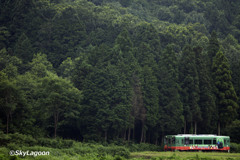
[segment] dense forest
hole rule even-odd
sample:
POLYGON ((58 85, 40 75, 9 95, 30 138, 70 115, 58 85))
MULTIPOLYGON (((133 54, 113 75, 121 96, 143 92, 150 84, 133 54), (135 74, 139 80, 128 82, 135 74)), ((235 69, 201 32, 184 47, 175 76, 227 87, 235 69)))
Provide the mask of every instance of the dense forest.
POLYGON ((87 142, 92 141, 100 142, 118 140, 158 144, 162 144, 164 135, 185 133, 190 134, 218 134, 231 136, 231 140, 240 144, 240 42, 240 1, 235 0, 94 0, 0 0, 0 133, 18 133, 40 137, 60 137, 87 142))

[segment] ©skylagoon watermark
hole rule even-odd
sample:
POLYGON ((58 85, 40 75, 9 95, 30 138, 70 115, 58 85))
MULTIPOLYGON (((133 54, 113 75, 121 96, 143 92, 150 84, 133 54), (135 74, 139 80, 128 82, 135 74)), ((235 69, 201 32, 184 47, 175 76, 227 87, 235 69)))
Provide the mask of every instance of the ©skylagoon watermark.
POLYGON ((37 156, 45 156, 50 155, 50 152, 48 151, 32 151, 26 150, 28 151, 16 150, 11 150, 9 153, 10 156, 24 156, 22 157, 28 156, 32 156, 36 157, 37 156))

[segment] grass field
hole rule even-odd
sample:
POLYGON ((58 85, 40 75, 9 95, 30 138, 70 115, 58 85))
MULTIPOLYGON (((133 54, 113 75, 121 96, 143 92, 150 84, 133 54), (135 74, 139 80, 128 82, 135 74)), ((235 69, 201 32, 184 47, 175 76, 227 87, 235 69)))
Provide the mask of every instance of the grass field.
POLYGON ((0 160, 63 160, 142 160, 146 159, 155 160, 240 160, 240 145, 235 143, 231 143, 231 151, 236 153, 207 152, 164 152, 158 151, 162 148, 160 146, 144 143, 137 144, 133 143, 123 143, 117 142, 109 144, 89 143, 85 143, 72 140, 63 139, 59 138, 54 139, 41 137, 42 138, 34 138, 29 135, 25 135, 17 133, 7 135, 0 132, 0 160), (36 153, 27 155, 18 154, 23 152, 36 153), (36 154, 40 152, 49 152, 49 154, 41 155, 36 154))
POLYGON ((240 153, 231 153, 213 152, 151 152, 145 151, 147 152, 132 152, 130 157, 134 159, 150 159, 163 160, 167 159, 178 160, 215 160, 240 160, 240 153))

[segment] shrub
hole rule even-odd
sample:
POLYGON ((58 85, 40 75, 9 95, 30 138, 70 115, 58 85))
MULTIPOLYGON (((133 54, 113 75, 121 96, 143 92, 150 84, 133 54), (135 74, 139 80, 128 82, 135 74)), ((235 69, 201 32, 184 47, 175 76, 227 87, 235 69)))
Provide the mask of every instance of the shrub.
POLYGON ((231 143, 230 147, 230 151, 234 153, 240 153, 240 144, 235 143, 231 143))
POLYGON ((59 138, 55 139, 45 138, 38 138, 37 141, 38 145, 49 147, 56 148, 69 148, 73 146, 74 142, 73 140, 64 140, 59 138))
POLYGON ((0 160, 7 160, 8 159, 9 151, 7 148, 3 147, 1 147, 0 150, 0 160))
POLYGON ((51 147, 52 143, 51 145, 51 139, 47 138, 38 138, 37 141, 38 141, 38 145, 42 146, 51 147))
POLYGON ((5 146, 9 144, 10 142, 13 143, 14 143, 21 146, 32 146, 37 144, 37 140, 36 140, 30 135, 25 135, 17 133, 13 133, 15 134, 7 134, 9 135, 4 134, 0 134, 0 144, 1 146, 5 146))
POLYGON ((11 142, 21 145, 30 146, 36 145, 37 143, 37 141, 30 135, 25 135, 17 133, 13 133, 15 134, 9 134, 10 138, 11 138, 11 142))
POLYGON ((127 158, 130 156, 130 153, 128 149, 124 147, 115 146, 111 146, 105 147, 101 146, 103 147, 100 147, 96 150, 98 150, 98 154, 101 155, 109 155, 107 154, 114 156, 112 157, 116 156, 119 156, 127 158))
POLYGON ((8 145, 7 143, 7 148, 11 150, 17 150, 21 149, 19 145, 14 143, 9 143, 8 145))
POLYGON ((0 134, 0 146, 5 146, 10 142, 11 138, 10 139, 9 135, 3 134, 1 131, 0 134))
POLYGON ((145 143, 142 143, 138 144, 132 144, 128 145, 128 147, 131 153, 132 152, 147 151, 160 151, 161 149, 161 147, 156 145, 145 143))
POLYGON ((96 147, 94 146, 89 146, 89 144, 85 144, 80 143, 76 144, 73 148, 75 153, 82 155, 89 154, 95 152, 96 152, 96 147))

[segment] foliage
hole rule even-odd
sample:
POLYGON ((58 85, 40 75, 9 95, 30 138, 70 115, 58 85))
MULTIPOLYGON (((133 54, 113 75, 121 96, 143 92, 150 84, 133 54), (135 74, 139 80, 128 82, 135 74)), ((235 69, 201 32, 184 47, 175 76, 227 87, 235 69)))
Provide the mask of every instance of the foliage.
POLYGON ((231 81, 231 74, 230 67, 226 58, 224 54, 220 51, 219 51, 213 59, 212 69, 213 71, 213 77, 215 84, 216 89, 215 92, 217 98, 217 102, 216 102, 218 106, 219 119, 218 121, 225 125, 228 124, 235 119, 238 114, 237 111, 238 111, 237 96, 231 81))
POLYGON ((130 152, 135 152, 150 151, 160 151, 161 149, 159 146, 151 144, 145 143, 136 144, 132 143, 131 145, 131 143, 127 145, 127 148, 129 148, 130 152))
POLYGON ((18 133, 12 134, 8 134, 8 135, 1 133, 0 138, 1 146, 0 150, 0 154, 3 154, 3 157, 7 156, 10 150, 35 151, 49 151, 54 158, 60 157, 63 156, 74 156, 72 157, 79 155, 82 157, 94 156, 95 157, 111 157, 128 158, 130 154, 129 150, 127 148, 114 145, 104 146, 99 144, 83 143, 77 142, 72 140, 68 140, 57 138, 58 139, 40 138, 34 139, 32 136, 19 134, 18 133))
POLYGON ((231 152, 236 153, 240 153, 240 144, 235 143, 231 143, 231 149, 230 147, 231 151, 231 152))
MULTIPOLYGON (((14 133, 26 134, 33 137, 38 141, 28 138, 33 144, 59 148, 64 145, 71 147, 71 142, 63 142, 56 139, 61 138, 73 139, 86 142, 94 141, 108 143, 117 140, 140 143, 139 148, 147 148, 147 144, 142 143, 161 144, 165 134, 192 133, 206 133, 217 134, 217 128, 222 127, 222 133, 230 135, 232 141, 239 142, 238 134, 240 114, 240 52, 240 11, 240 1, 218 0, 209 1, 203 0, 41 0, 24 0, 18 1, 0 0, 0 129, 14 139, 14 133), (54 137, 55 140, 37 140, 40 137, 54 137)), ((5 146, 14 147, 22 146, 15 140, 10 142, 8 136, 2 139, 5 146)), ((114 155, 117 151, 113 148, 103 148, 103 158, 107 159, 110 152, 114 155)), ((20 141, 26 138, 20 135, 20 141)), ((124 153, 125 149, 119 149, 124 153)))

